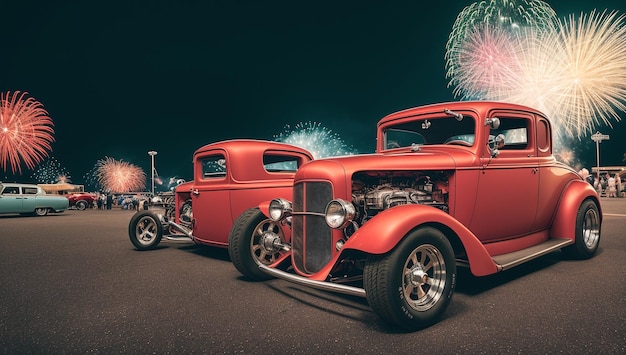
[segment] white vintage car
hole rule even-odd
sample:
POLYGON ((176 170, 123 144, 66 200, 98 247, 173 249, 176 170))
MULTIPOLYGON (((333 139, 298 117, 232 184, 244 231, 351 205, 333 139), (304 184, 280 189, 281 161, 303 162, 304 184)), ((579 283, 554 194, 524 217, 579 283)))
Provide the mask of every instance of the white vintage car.
POLYGON ((68 209, 69 205, 69 200, 63 196, 48 194, 40 187, 34 184, 6 183, 0 182, 0 214, 10 214, 31 215, 44 216, 51 212, 60 213, 68 209))

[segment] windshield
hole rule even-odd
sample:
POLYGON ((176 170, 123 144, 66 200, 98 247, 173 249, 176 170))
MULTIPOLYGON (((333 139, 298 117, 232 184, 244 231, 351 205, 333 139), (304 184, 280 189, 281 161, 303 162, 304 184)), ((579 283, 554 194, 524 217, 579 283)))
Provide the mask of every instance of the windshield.
POLYGON ((426 119, 416 120, 388 127, 384 130, 385 144, 385 148, 390 149, 408 147, 416 144, 421 145, 448 144, 467 146, 472 146, 474 143, 474 136, 475 122, 473 118, 469 116, 464 116, 460 122, 456 118, 445 115, 441 117, 433 117, 426 119))

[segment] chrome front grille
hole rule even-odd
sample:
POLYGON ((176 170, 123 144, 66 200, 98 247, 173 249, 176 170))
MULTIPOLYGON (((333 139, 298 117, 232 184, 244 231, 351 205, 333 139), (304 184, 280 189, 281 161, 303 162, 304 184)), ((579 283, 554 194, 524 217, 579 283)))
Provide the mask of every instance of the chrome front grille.
POLYGON ((294 266, 301 272, 312 274, 318 271, 329 262, 332 256, 332 231, 325 221, 324 214, 327 203, 332 200, 332 189, 329 182, 301 182, 294 185, 293 200, 292 233, 293 260, 294 266))

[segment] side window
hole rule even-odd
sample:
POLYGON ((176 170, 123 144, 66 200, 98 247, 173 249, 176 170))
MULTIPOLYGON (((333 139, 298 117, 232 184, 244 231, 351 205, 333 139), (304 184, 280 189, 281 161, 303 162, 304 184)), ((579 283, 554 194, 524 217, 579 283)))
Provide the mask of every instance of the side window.
POLYGON ((10 195, 19 194, 19 187, 14 187, 8 186, 10 187, 5 187, 5 188, 2 193, 4 195, 10 195))
POLYGON ((523 150, 528 149, 529 143, 529 139, 528 135, 529 129, 529 120, 521 118, 512 118, 500 117, 500 127, 496 130, 491 130, 491 135, 495 136, 499 134, 503 134, 505 144, 500 150, 523 150))
POLYGON ((205 157, 201 160, 202 168, 202 178, 206 179, 217 178, 222 178, 226 176, 226 170, 227 166, 225 157, 221 154, 205 157))
POLYGON ((266 171, 271 172, 287 172, 291 173, 296 171, 301 164, 302 159, 298 157, 294 156, 287 156, 274 154, 270 154, 266 153, 263 157, 263 164, 266 171))
POLYGON ((26 194, 33 195, 37 194, 37 188, 28 187, 24 187, 23 189, 23 193, 26 194))

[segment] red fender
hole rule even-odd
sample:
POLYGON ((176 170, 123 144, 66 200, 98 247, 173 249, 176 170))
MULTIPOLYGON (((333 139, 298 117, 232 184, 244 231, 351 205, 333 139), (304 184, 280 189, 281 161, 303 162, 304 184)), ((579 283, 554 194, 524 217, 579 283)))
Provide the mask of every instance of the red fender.
POLYGON ((496 273, 499 269, 483 245, 473 233, 457 220, 445 212, 433 207, 415 204, 395 207, 381 212, 366 223, 350 237, 344 245, 344 250, 350 249, 362 251, 369 254, 383 254, 388 252, 392 249, 412 230, 419 226, 427 223, 442 224, 451 229, 461 241, 467 254, 471 271, 475 276, 481 276, 496 273))
POLYGON ((269 217, 269 206, 271 202, 272 201, 263 201, 265 202, 261 202, 258 206, 261 212, 267 217, 269 217))
POLYGON ((593 187, 587 181, 572 181, 565 189, 561 197, 550 232, 551 237, 567 238, 575 240, 576 215, 580 206, 585 199, 590 198, 594 200, 599 210, 600 218, 600 223, 602 220, 602 212, 597 193, 593 187))

